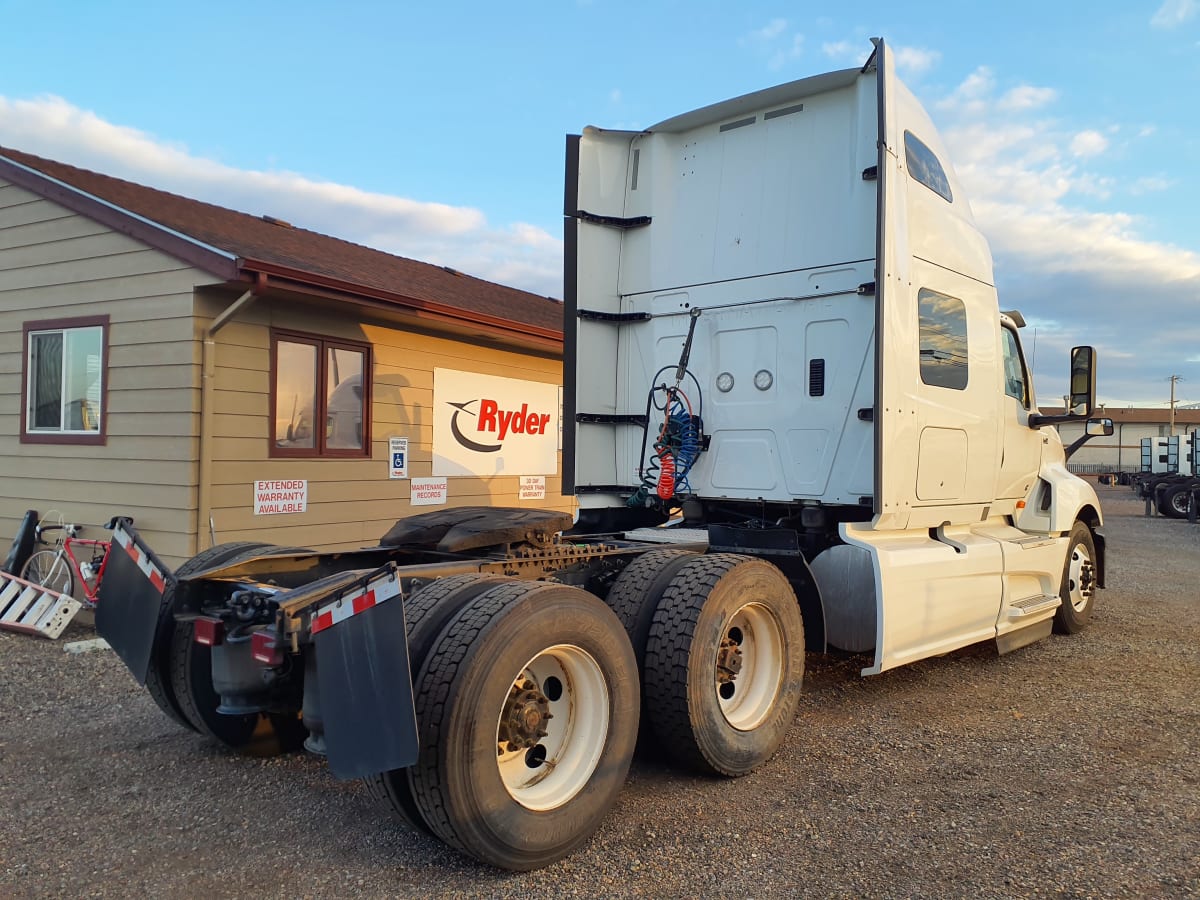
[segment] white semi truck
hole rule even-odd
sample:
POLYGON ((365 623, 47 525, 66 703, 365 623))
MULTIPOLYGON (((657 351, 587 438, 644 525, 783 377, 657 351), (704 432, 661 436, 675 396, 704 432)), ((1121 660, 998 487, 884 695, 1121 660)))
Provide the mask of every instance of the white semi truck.
POLYGON ((1069 473, 1054 422, 1089 418, 1094 402, 1095 354, 1088 346, 1072 350, 1068 414, 1041 416, 1019 338, 1020 314, 999 310, 989 252, 930 118, 894 74, 888 49, 880 40, 864 67, 819 75, 697 110, 639 132, 587 129, 567 142, 564 485, 579 501, 579 519, 537 509, 449 508, 400 520, 374 548, 327 554, 255 544, 217 545, 170 573, 127 522, 118 525, 96 625, 169 717, 233 749, 304 746, 325 755, 336 776, 365 778, 373 794, 410 824, 493 866, 526 870, 558 860, 590 837, 620 791, 641 729, 681 767, 738 777, 768 761, 794 721, 807 649, 864 652, 864 676, 984 640, 1007 652, 1051 633, 1083 629, 1105 577, 1100 505, 1091 487, 1069 473))

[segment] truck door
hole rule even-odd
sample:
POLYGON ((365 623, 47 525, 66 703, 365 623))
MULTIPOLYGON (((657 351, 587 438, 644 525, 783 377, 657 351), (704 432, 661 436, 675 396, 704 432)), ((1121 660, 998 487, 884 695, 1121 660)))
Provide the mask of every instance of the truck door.
POLYGON ((1035 482, 1040 466, 1042 439, 1040 431, 1029 427, 1029 417, 1032 404, 1031 386, 1016 330, 1006 322, 1000 329, 1003 384, 1001 402, 1001 454, 995 495, 996 499, 1025 498, 1035 482))

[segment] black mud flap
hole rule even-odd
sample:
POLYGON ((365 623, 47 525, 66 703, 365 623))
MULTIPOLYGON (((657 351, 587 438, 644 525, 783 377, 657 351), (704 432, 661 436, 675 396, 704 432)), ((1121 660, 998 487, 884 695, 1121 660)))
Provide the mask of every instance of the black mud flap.
POLYGON ((398 579, 393 570, 317 609, 313 623, 318 685, 325 728, 324 736, 329 765, 334 775, 343 779, 358 778, 412 765, 417 760, 418 740, 406 639, 405 617, 398 579))
POLYGON ((95 622, 97 633, 106 640, 140 684, 145 684, 166 589, 174 586, 175 580, 171 572, 143 542, 128 520, 118 519, 114 525, 112 543, 97 601, 95 622))

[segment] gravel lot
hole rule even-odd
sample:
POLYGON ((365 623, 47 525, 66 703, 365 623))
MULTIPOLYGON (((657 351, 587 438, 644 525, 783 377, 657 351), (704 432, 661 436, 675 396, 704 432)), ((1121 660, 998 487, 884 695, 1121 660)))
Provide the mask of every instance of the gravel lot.
POLYGON ((358 783, 337 783, 319 761, 304 756, 264 759, 231 756, 165 718, 110 652, 65 655, 62 643, 92 636, 77 624, 56 643, 0 631, 0 896, 334 897, 451 894, 458 896, 909 896, 1198 896, 1200 883, 1200 525, 1146 517, 1126 488, 1101 488, 1109 547, 1109 576, 1090 628, 1076 637, 1055 637, 1004 657, 981 645, 872 678, 858 678, 864 657, 810 657, 805 698, 787 745, 773 761, 749 777, 730 782, 682 775, 650 761, 637 761, 618 805, 585 849, 550 869, 515 876, 481 867, 393 821, 373 806, 358 783))

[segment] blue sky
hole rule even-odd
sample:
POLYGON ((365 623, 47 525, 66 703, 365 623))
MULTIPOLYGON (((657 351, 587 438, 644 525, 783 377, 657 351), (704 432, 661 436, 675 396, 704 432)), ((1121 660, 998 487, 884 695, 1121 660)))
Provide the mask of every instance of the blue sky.
POLYGON ((1101 351, 1100 397, 1113 405, 1167 403, 1169 374, 1182 375, 1178 398, 1200 403, 1200 33, 1200 0, 1134 2, 856 3, 846 13, 813 3, 568 0, 524 3, 210 2, 205 4, 0 1, 0 143, 249 212, 270 214, 310 228, 560 298, 563 136, 586 125, 643 128, 679 112, 788 80, 862 63, 878 34, 898 53, 900 74, 929 110, 947 143, 994 254, 1002 308, 1021 308, 1028 322, 1026 345, 1036 337, 1036 383, 1043 403, 1062 395, 1068 346, 1091 342, 1101 351))

